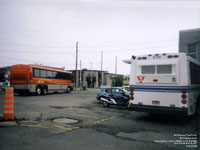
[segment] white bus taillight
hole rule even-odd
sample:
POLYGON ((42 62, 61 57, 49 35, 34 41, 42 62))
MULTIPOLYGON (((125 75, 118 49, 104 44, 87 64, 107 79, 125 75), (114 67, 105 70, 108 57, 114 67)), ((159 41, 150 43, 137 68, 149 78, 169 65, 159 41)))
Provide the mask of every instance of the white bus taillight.
POLYGON ((183 94, 182 97, 183 99, 187 98, 187 95, 183 94))
POLYGON ((186 89, 182 89, 182 91, 181 89, 182 94, 181 98, 182 96, 182 102, 181 100, 182 104, 187 104, 187 99, 186 101, 187 96, 187 94, 186 96, 187 90, 186 89))
POLYGON ((180 102, 182 102, 182 104, 186 104, 187 102, 188 101, 184 99, 180 102))

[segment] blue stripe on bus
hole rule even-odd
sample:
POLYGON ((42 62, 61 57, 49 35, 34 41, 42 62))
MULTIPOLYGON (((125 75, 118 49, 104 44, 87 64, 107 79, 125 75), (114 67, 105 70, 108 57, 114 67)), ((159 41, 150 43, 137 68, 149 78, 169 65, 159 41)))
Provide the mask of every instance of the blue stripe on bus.
POLYGON ((196 87, 192 86, 153 86, 141 85, 143 86, 139 85, 132 85, 132 86, 130 85, 131 88, 134 88, 134 91, 147 92, 164 92, 177 93, 181 93, 182 88, 183 89, 185 89, 188 91, 186 92, 191 92, 200 91, 200 86, 194 86, 196 87))

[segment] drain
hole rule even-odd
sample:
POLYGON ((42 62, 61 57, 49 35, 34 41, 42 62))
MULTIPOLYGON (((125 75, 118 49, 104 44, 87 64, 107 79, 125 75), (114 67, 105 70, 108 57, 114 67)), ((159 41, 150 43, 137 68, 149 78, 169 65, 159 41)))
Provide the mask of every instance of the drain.
POLYGON ((57 118, 59 119, 54 119, 53 122, 56 123, 69 124, 78 123, 78 120, 65 118, 57 118))

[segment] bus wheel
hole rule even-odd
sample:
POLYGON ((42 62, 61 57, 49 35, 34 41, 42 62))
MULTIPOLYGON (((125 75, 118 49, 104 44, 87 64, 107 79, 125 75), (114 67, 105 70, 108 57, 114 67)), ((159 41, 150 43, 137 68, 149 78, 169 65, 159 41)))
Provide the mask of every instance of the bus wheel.
POLYGON ((19 95, 22 96, 25 94, 23 92, 19 92, 19 95))
POLYGON ((47 88, 45 86, 42 90, 42 95, 46 95, 47 93, 47 88))
POLYGON ((40 87, 37 87, 36 89, 36 93, 37 95, 41 95, 41 91, 42 92, 40 87))
POLYGON ((71 89, 69 88, 67 88, 66 93, 70 93, 71 91, 71 89))

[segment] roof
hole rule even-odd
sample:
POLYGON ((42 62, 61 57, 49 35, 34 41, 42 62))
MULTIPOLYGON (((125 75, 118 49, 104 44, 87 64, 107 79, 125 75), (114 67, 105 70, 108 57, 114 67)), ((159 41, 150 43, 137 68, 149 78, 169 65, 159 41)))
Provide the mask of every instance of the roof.
POLYGON ((61 68, 57 68, 48 66, 44 66, 29 64, 31 65, 25 64, 15 64, 17 65, 13 65, 10 67, 15 66, 21 66, 19 65, 24 66, 28 66, 36 68, 50 70, 51 71, 55 71, 67 73, 72 73, 61 68))
POLYGON ((180 30, 181 34, 183 32, 198 32, 199 31, 200 33, 200 28, 195 28, 197 29, 190 29, 184 30, 180 30))

